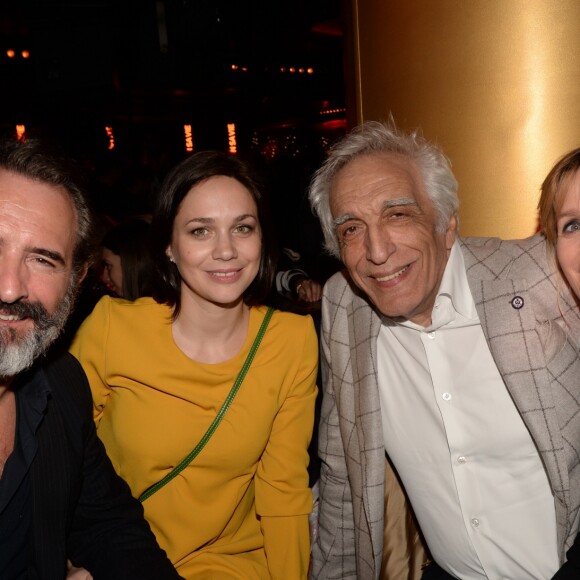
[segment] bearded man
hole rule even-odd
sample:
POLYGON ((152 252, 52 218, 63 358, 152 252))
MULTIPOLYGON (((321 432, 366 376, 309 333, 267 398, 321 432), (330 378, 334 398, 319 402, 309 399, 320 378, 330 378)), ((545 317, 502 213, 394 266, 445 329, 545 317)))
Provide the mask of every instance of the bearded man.
POLYGON ((67 557, 77 566, 85 567, 95 578, 117 579, 179 578, 165 554, 159 547, 143 515, 140 503, 131 497, 128 487, 116 474, 95 432, 90 392, 85 375, 71 355, 44 356, 63 328, 73 305, 77 290, 87 271, 91 249, 91 215, 75 171, 65 157, 46 148, 36 139, 23 142, 6 140, 0 143, 0 578, 19 579, 63 579, 67 573, 67 557))

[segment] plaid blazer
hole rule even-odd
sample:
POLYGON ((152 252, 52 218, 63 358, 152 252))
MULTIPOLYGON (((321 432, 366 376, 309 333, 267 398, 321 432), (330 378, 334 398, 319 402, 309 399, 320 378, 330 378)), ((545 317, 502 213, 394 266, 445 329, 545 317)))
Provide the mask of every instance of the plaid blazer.
MULTIPOLYGON (((538 448, 554 494, 560 555, 562 562, 578 531, 580 512, 580 311, 566 287, 560 288, 547 258, 544 238, 538 235, 524 240, 508 241, 480 238, 460 240, 471 290, 490 350, 507 387, 538 448)), ((376 579, 380 575, 383 543, 385 455, 377 380, 376 345, 381 319, 343 273, 339 273, 328 282, 324 291, 322 310, 321 356, 324 389, 320 428, 319 452, 321 459, 319 534, 313 553, 312 579, 376 579)))

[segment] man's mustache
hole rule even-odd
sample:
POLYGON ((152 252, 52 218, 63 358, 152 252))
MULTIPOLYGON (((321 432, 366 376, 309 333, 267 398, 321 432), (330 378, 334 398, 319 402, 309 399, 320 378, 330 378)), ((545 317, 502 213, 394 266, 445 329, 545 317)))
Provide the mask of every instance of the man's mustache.
POLYGON ((0 312, 5 315, 11 316, 15 316, 19 318, 28 318, 32 320, 40 330, 44 330, 53 325, 53 319, 48 313, 45 307, 39 302, 30 302, 20 301, 12 303, 7 303, 0 300, 0 312))

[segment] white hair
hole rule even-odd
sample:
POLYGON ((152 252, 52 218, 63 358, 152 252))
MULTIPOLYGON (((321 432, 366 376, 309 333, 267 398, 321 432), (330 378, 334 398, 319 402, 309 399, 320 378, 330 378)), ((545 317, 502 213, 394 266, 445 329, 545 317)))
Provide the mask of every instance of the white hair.
POLYGON ((434 206, 438 216, 437 227, 438 233, 445 233, 452 215, 456 215, 459 205, 457 193, 457 181, 452 172, 449 160, 438 146, 428 141, 417 132, 405 133, 397 129, 392 122, 388 123, 368 121, 358 126, 333 146, 327 159, 314 175, 310 186, 309 197, 312 208, 319 218, 324 236, 326 249, 334 256, 339 257, 339 245, 330 207, 330 193, 333 182, 339 171, 356 158, 364 156, 379 156, 385 154, 398 154, 406 157, 417 166, 422 176, 427 194, 434 206))

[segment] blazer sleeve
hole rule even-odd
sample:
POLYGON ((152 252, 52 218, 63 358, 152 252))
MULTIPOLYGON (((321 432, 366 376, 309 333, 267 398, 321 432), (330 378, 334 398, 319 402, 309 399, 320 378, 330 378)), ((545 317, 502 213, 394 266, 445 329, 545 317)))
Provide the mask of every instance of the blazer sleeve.
POLYGON ((71 513, 67 538, 67 555, 76 566, 84 567, 91 572, 95 580, 149 580, 178 579, 178 575, 165 553, 158 545, 154 535, 143 516, 143 509, 140 503, 132 497, 128 486, 115 472, 102 444, 97 436, 92 415, 91 395, 86 377, 79 363, 68 354, 64 362, 50 368, 47 373, 51 386, 53 408, 49 408, 49 412, 60 412, 67 436, 79 465, 73 477, 79 480, 75 497, 70 498, 71 513))
POLYGON ((312 571, 311 575, 312 579, 349 578, 356 579, 356 564, 354 522, 352 500, 348 477, 344 447, 339 426, 339 417, 335 394, 335 381, 333 376, 330 344, 330 321, 334 321, 334 315, 329 312, 329 302, 323 297, 322 312, 322 328, 320 345, 321 369, 323 392, 321 415, 319 430, 319 455, 321 462, 319 486, 320 500, 318 522, 318 536, 312 551, 312 571))

